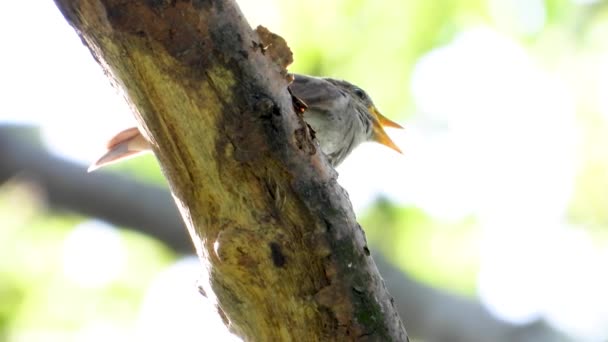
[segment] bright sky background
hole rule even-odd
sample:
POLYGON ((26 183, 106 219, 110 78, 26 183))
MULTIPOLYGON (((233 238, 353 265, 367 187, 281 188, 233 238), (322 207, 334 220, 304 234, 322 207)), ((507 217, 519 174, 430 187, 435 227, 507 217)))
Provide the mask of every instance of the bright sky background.
MULTIPOLYGON (((564 219, 574 185, 580 139, 576 123, 573 93, 561 75, 545 70, 515 41, 489 27, 479 27, 462 33, 446 45, 431 52, 420 60, 413 75, 412 88, 418 114, 405 123, 406 130, 389 132, 406 153, 399 155, 374 143, 363 146, 340 167, 340 183, 348 190, 355 209, 359 212, 381 195, 403 204, 414 205, 440 218, 457 219, 473 214, 479 217, 484 230, 480 247, 483 263, 478 279, 479 295, 495 314, 505 319, 522 322, 542 316, 586 341, 608 337, 608 272, 597 273, 608 264, 608 248, 595 246, 584 230, 572 230, 564 219)), ((57 10, 51 0, 9 1, 0 3, 0 39, 4 51, 0 59, 0 121, 30 122, 42 125, 48 143, 58 153, 86 164, 95 159, 112 133, 135 123, 129 109, 57 10)), ((65 243, 65 273, 89 286, 95 286, 119 272, 121 244, 111 229, 97 222, 80 225, 65 243), (94 264, 103 261, 86 259, 97 254, 79 249, 82 241, 96 241, 99 245, 118 252, 97 268, 101 273, 91 274, 75 258, 94 264)), ((180 311, 194 301, 197 261, 189 258, 166 270, 151 287, 142 309, 139 332, 147 331, 146 340, 166 340, 166 332, 159 330, 168 312, 180 311), (166 293, 180 293, 184 296, 165 302, 166 293)), ((496 13, 513 12, 511 16, 499 16, 500 20, 511 20, 524 33, 544 27, 545 9, 542 1, 518 0, 489 0, 496 13)), ((280 33, 281 22, 272 0, 254 1, 243 0, 243 10, 254 23, 261 22, 280 33)), ((608 55, 603 51, 602 62, 595 65, 604 91, 608 88, 608 55)), ((188 325, 179 317, 174 324, 188 325)), ((604 100, 604 111, 608 114, 608 101, 604 100)), ((195 312, 201 308, 195 305, 190 308, 195 312)))

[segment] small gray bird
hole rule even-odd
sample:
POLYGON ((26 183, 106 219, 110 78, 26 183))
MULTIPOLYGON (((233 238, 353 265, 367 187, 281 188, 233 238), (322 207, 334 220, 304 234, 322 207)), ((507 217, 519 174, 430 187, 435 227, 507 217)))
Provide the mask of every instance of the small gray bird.
MULTIPOLYGON (((321 78, 294 74, 294 80, 289 86, 292 94, 306 104, 307 108, 303 115, 305 120, 315 132, 321 149, 334 167, 338 165, 361 143, 367 141, 374 141, 382 144, 400 153, 401 151, 385 132, 383 127, 403 128, 400 125, 386 118, 377 110, 369 96, 360 88, 348 82, 329 78, 321 78)), ((89 172, 101 167, 127 158, 151 150, 149 142, 142 136, 137 128, 133 127, 118 133, 107 145, 108 151, 89 168, 89 172)))

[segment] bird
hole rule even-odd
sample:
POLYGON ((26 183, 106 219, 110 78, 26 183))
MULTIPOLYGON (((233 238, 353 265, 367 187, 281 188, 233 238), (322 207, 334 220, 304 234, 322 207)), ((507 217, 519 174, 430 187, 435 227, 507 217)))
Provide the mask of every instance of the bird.
MULTIPOLYGON (((322 152, 326 155, 331 165, 335 168, 342 163, 358 145, 364 142, 371 141, 379 143, 401 153, 400 149, 391 139, 383 128, 388 127, 403 129, 401 125, 383 116, 375 106, 370 96, 361 88, 347 81, 331 78, 293 74, 293 80, 289 87, 290 93, 304 104, 303 119, 312 129, 322 152)), ((88 168, 90 172, 107 165, 115 163, 151 150, 151 145, 139 131, 137 127, 133 127, 124 130, 115 135, 108 143, 106 153, 88 168)))

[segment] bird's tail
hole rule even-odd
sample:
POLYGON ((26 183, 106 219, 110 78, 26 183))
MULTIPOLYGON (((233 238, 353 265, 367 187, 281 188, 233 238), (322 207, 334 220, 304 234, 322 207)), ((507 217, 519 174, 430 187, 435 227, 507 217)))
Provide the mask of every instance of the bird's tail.
POLYGON ((146 139, 142 136, 137 127, 133 127, 122 131, 113 137, 107 144, 107 152, 99 159, 88 168, 88 172, 91 172, 99 168, 137 155, 150 150, 150 145, 146 139))

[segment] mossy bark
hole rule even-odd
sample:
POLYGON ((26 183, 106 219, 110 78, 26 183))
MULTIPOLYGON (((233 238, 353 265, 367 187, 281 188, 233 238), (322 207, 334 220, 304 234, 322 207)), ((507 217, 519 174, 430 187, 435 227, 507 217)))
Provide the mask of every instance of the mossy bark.
POLYGON ((356 221, 346 194, 336 182, 336 174, 316 148, 306 125, 294 111, 285 75, 267 55, 266 47, 247 23, 233 0, 192 1, 55 0, 61 11, 114 83, 124 90, 145 136, 150 140, 203 264, 204 273, 203 292, 217 300, 218 310, 231 329, 247 341, 325 341, 360 340, 405 341, 407 335, 366 246, 364 234, 356 221))

